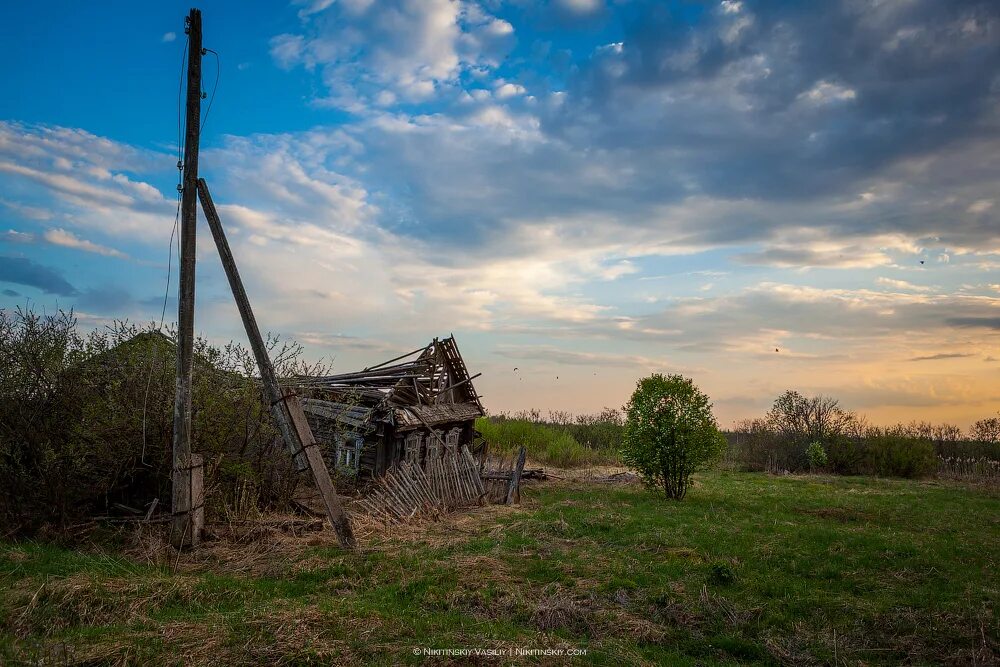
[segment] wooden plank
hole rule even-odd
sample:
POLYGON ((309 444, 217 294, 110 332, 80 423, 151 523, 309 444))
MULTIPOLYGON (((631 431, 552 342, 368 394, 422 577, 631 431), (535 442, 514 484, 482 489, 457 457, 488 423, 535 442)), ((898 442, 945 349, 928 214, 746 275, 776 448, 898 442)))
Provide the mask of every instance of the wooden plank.
POLYGON ((514 503, 515 496, 519 504, 520 500, 520 483, 526 459, 526 448, 522 446, 519 451, 516 463, 507 492, 506 500, 505 504, 510 505, 514 503))
POLYGON ((345 548, 355 549, 356 543, 349 519, 342 505, 334 487, 320 449, 316 444, 297 395, 293 394, 286 397, 283 403, 291 419, 293 429, 298 437, 299 444, 307 459, 315 481, 340 544, 345 548))
POLYGON ((271 404, 271 410, 282 436, 300 471, 309 469, 326 507, 329 518, 340 543, 344 548, 353 549, 356 543, 349 520, 337 495, 324 460, 314 438, 297 395, 283 393, 278 383, 262 337, 220 220, 206 183, 204 179, 199 179, 197 184, 199 196, 235 299, 261 375, 261 379, 271 404))

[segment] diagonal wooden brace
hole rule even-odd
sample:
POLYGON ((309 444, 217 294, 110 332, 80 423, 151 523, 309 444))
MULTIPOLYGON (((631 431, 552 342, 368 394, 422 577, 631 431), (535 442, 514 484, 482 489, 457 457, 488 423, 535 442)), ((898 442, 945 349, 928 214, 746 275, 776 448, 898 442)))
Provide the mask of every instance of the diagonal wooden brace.
POLYGON ((356 543, 349 519, 337 495, 321 452, 316 443, 297 395, 283 392, 278 382, 226 237, 219 217, 205 180, 199 178, 197 185, 200 201, 211 230, 251 345, 271 407, 271 411, 288 449, 300 471, 310 470, 327 510, 328 516, 342 546, 349 549, 356 548, 356 543))

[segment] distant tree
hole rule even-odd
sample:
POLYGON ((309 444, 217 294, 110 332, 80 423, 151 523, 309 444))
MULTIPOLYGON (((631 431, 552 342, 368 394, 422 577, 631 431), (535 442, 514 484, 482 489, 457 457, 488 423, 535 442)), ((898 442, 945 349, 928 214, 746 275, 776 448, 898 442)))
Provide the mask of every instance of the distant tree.
POLYGON ((846 433, 855 419, 854 414, 840 407, 838 400, 827 396, 806 397, 792 389, 780 395, 775 401, 766 418, 776 433, 803 445, 815 441, 823 443, 846 433))
POLYGON ((649 487, 662 489, 668 498, 680 500, 685 496, 693 473, 706 467, 720 457, 726 446, 726 440, 719 431, 708 397, 695 386, 692 380, 676 375, 655 374, 639 381, 630 401, 625 407, 626 415, 622 454, 623 462, 635 468, 649 487))
POLYGON ((1000 443, 1000 416, 982 419, 974 423, 971 429, 970 434, 973 440, 988 443, 1000 443))
POLYGON ((943 423, 934 426, 932 431, 933 439, 937 442, 960 442, 963 438, 963 434, 961 428, 952 424, 943 423))
POLYGON ((961 429, 957 426, 945 423, 939 424, 934 424, 924 421, 911 421, 909 424, 900 426, 899 430, 911 437, 920 438, 938 443, 957 442, 961 440, 963 435, 961 429))

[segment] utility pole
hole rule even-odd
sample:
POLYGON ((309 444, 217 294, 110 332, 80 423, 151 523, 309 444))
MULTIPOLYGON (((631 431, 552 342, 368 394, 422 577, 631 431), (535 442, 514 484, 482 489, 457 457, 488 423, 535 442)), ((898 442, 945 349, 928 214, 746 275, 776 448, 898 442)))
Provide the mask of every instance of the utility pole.
POLYGON ((191 455, 191 430, 195 279, 198 161, 202 91, 201 76, 202 50, 201 11, 192 7, 185 23, 188 38, 186 120, 180 224, 180 269, 178 307, 178 329, 172 463, 173 471, 171 543, 177 548, 199 545, 203 523, 203 493, 200 487, 201 457, 191 455))

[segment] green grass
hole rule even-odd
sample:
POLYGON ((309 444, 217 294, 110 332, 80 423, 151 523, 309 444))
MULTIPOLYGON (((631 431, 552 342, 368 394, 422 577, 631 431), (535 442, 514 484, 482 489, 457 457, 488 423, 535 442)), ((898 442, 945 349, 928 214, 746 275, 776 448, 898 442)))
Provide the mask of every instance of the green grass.
POLYGON ((581 444, 569 433, 559 428, 523 419, 485 417, 476 420, 476 428, 490 444, 491 452, 497 452, 509 455, 515 454, 522 445, 526 448, 528 458, 541 463, 566 468, 606 463, 614 463, 617 456, 615 452, 600 450, 581 444))
POLYGON ((378 539, 369 535, 362 553, 346 554, 333 547, 330 536, 297 538, 293 550, 246 560, 247 547, 236 547, 237 561, 220 551, 182 558, 177 569, 30 542, 0 545, 0 656, 68 657, 93 664, 328 664, 332 662, 417 663, 427 658, 412 655, 414 648, 574 647, 589 651, 585 661, 601 664, 882 664, 995 663, 1000 657, 1000 547, 1000 498, 955 484, 835 477, 774 477, 761 474, 715 472, 697 477, 697 484, 682 503, 662 501, 639 487, 577 482, 528 487, 521 508, 489 508, 418 530, 408 528, 378 539))

